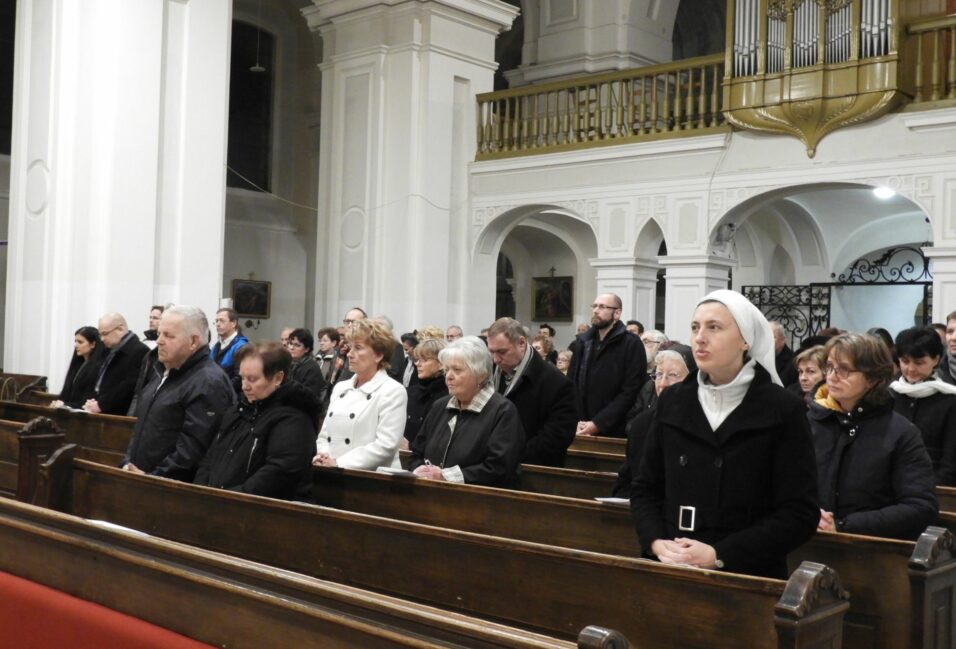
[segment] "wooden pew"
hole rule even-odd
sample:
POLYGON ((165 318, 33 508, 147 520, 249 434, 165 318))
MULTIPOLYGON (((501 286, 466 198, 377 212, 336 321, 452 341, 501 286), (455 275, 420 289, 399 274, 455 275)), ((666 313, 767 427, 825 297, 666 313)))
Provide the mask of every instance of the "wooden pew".
POLYGON ((626 452, 626 439, 595 436, 589 436, 577 435, 571 444, 569 450, 598 452, 618 455, 623 457, 626 452))
POLYGON ((937 487, 936 490, 940 511, 956 512, 956 487, 937 487))
POLYGON ((0 420, 0 495, 28 502, 32 500, 35 489, 40 464, 45 461, 63 444, 65 436, 57 427, 53 421, 47 418, 38 418, 26 423, 4 420, 0 420))
POLYGON ((805 563, 788 582, 670 566, 645 561, 462 532, 308 505, 284 502, 137 475, 79 460, 70 465, 74 471, 73 508, 78 515, 106 520, 174 540, 318 577, 444 607, 568 639, 574 638, 583 620, 620 631, 640 648, 698 648, 725 647, 727 638, 737 638, 741 647, 839 647, 843 614, 848 605, 837 574, 820 564, 805 563))
POLYGON ((520 489, 527 492, 585 499, 611 496, 617 477, 616 472, 580 471, 580 470, 532 465, 521 465, 521 482, 520 489))
POLYGON ((47 406, 53 401, 59 399, 59 395, 40 390, 28 390, 23 392, 18 400, 19 403, 34 405, 47 406))
POLYGON ((568 450, 565 462, 565 468, 585 471, 606 472, 611 472, 616 473, 620 468, 624 461, 624 457, 618 454, 593 451, 577 450, 571 449, 568 450))
POLYGON ((26 422, 37 417, 46 417, 54 421, 65 434, 67 443, 78 444, 78 457, 92 461, 115 466, 119 464, 129 443, 136 420, 131 417, 75 412, 67 409, 19 403, 0 402, 0 418, 15 421, 26 422))
MULTIPOLYGON (((259 649, 267 647, 461 647, 530 649, 627 648, 627 643, 620 634, 597 628, 586 628, 577 642, 570 642, 328 582, 132 532, 106 528, 75 517, 0 498, 0 570, 172 630, 214 646, 259 649)), ((4 635, 8 640, 13 630, 5 628, 4 635)))
MULTIPOLYGON (((641 556, 629 509, 567 498, 464 485, 428 481, 356 470, 317 468, 314 472, 314 495, 318 504, 374 515, 427 524, 625 556, 641 556)), ((925 593, 943 591, 953 578, 956 561, 941 555, 931 560, 933 570, 911 573, 913 561, 925 566, 934 551, 948 543, 937 530, 938 541, 923 549, 916 543, 844 534, 818 534, 811 542, 791 555, 789 563, 792 570, 805 560, 823 563, 835 569, 854 598, 845 620, 844 647, 954 647, 954 642, 931 643, 922 630, 924 616, 932 621, 932 628, 956 615, 956 604, 946 605, 925 593), (911 636, 921 638, 917 644, 908 645, 911 636)))
POLYGON ((0 400, 13 402, 21 400, 21 396, 33 390, 45 390, 47 383, 47 376, 29 375, 10 373, 0 373, 0 400))

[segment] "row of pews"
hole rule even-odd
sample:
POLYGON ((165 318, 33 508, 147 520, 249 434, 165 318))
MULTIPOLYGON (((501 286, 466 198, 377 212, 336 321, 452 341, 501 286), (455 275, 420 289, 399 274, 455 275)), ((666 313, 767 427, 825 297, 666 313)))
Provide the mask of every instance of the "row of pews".
MULTIPOLYGON (((841 534, 821 534, 789 559, 794 573, 789 582, 667 566, 642 560, 628 509, 586 499, 588 491, 609 495, 608 472, 523 466, 524 492, 433 482, 343 469, 314 470, 316 506, 276 501, 131 474, 115 469, 131 433, 133 419, 85 414, 22 404, 0 403, 0 420, 23 426, 39 417, 48 417, 46 427, 68 444, 32 460, 5 451, 0 460, 37 469, 16 497, 87 519, 105 520, 140 533, 90 528, 95 539, 110 534, 117 543, 173 544, 179 557, 195 552, 198 567, 209 556, 243 565, 240 574, 253 574, 249 566, 270 566, 266 573, 343 593, 337 607, 322 602, 361 627, 396 629, 395 638, 427 638, 437 646, 623 646, 627 637, 636 647, 956 647, 953 536, 946 527, 930 527, 917 544, 841 534), (367 618, 369 610, 351 599, 365 596, 385 618, 367 618), (455 630, 435 630, 432 618, 446 620, 455 630), (383 602, 409 607, 401 618, 383 602)), ((270 647, 270 643, 229 644, 213 635, 218 623, 199 625, 190 616, 156 619, 126 612, 215 645, 270 647)), ((617 440, 577 440, 571 453, 608 454, 620 464, 624 445, 617 440)), ((25 518, 48 516, 77 530, 90 523, 5 501, 25 518)), ((84 591, 76 594, 122 611, 116 599, 84 591)), ((4 546, 1 570, 12 572, 19 560, 4 546)), ((223 582, 241 583, 241 575, 213 571, 223 582)), ((50 585, 71 592, 69 581, 50 585)), ((351 646, 380 646, 355 639, 351 646)), ((22 576, 42 582, 41 572, 22 576)))

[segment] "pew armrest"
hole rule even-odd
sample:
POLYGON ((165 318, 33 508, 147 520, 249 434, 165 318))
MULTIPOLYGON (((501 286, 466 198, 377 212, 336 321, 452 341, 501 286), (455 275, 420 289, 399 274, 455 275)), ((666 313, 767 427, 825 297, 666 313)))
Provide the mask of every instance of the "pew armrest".
POLYGON ((630 645, 627 639, 620 633, 616 631, 602 627, 593 625, 585 628, 579 633, 577 643, 578 649, 629 649, 630 645))
POLYGON ((68 513, 72 512, 73 506, 73 490, 72 486, 73 462, 78 448, 76 444, 67 444, 60 447, 44 462, 38 468, 37 481, 32 504, 68 513))
POLYGON ((943 639, 952 637, 952 623, 956 612, 956 539, 948 529, 931 525, 921 535, 908 562, 911 592, 911 645, 931 649, 941 649, 952 646, 943 639))
POLYGON ((778 632, 778 649, 793 649, 810 646, 842 646, 842 636, 843 618, 849 606, 849 593, 843 589, 839 576, 834 570, 820 563, 804 561, 792 574, 779 601, 775 607, 775 625, 778 632))

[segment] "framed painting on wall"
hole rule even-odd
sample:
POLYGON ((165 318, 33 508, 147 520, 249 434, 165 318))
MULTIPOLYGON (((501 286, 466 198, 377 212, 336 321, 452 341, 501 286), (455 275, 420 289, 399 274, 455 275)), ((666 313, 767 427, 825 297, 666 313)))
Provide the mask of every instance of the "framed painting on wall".
POLYGON ((574 278, 570 276, 563 276, 559 277, 533 277, 533 297, 534 301, 533 316, 533 321, 553 321, 557 322, 566 321, 570 322, 573 318, 573 286, 574 278))
POLYGON ((233 279, 232 284, 232 291, 233 307, 236 311, 238 316, 259 319, 266 319, 270 318, 271 296, 271 282, 245 279, 233 279))

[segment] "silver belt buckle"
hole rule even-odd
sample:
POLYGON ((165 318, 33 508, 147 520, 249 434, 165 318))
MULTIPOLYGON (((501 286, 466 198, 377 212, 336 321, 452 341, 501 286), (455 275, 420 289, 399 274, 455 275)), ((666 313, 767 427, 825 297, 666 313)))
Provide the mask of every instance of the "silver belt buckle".
POLYGON ((695 531, 696 508, 693 506, 680 506, 679 509, 678 530, 682 531, 695 531))

